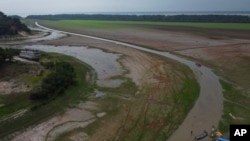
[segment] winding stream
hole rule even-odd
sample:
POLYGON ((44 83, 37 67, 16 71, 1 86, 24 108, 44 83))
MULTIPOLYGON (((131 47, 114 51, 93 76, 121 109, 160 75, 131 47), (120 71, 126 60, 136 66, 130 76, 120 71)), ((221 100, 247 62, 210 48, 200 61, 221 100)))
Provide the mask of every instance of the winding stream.
MULTIPOLYGON (((183 122, 179 127, 169 139, 168 141, 193 141, 194 137, 189 134, 192 129, 193 135, 197 135, 201 133, 205 130, 210 131, 213 125, 217 126, 221 118, 223 111, 223 97, 221 85, 220 85, 218 76, 216 76, 212 70, 204 66, 197 66, 196 63, 181 57, 175 55, 168 52, 163 52, 145 48, 135 45, 118 41, 97 37, 86 35, 68 32, 51 29, 40 25, 36 21, 36 24, 38 27, 46 29, 52 32, 57 32, 67 34, 94 39, 108 42, 121 45, 139 50, 163 56, 177 61, 182 63, 186 65, 197 75, 197 79, 199 83, 200 87, 200 94, 194 106, 189 113, 183 122)), ((70 47, 68 50, 70 51, 70 47)))

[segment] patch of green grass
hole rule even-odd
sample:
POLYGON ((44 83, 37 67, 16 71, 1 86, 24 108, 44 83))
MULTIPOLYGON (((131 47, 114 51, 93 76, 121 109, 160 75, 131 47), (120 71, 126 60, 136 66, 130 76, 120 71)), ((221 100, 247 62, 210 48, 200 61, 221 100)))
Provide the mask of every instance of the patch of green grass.
POLYGON ((224 90, 223 93, 226 100, 224 101, 224 105, 223 114, 224 112, 222 119, 219 124, 219 128, 222 132, 227 133, 229 132, 229 125, 232 124, 250 124, 250 109, 248 105, 249 105, 249 98, 248 98, 243 95, 242 94, 242 90, 236 89, 236 86, 227 82, 220 80, 220 82, 224 90), (235 119, 231 116, 228 114, 231 113, 235 118, 235 119))
POLYGON ((108 87, 99 87, 98 89, 107 93, 108 94, 115 95, 113 96, 118 96, 129 97, 137 91, 137 87, 133 81, 129 79, 121 78, 125 81, 119 86, 114 88, 108 87))
POLYGON ((139 28, 143 25, 149 25, 158 26, 156 25, 165 26, 184 26, 202 28, 207 28, 226 29, 235 29, 246 30, 250 30, 250 24, 248 23, 206 23, 186 22, 152 22, 132 21, 107 21, 89 20, 60 20, 56 21, 41 21, 41 23, 51 26, 54 26, 60 28, 58 29, 63 29, 82 28, 88 28, 107 29, 111 29, 130 28, 139 28))
POLYGON ((225 101, 224 104, 224 114, 221 121, 220 120, 219 127, 220 131, 222 131, 222 133, 228 133, 230 129, 229 130, 230 124, 250 124, 250 112, 249 108, 243 107, 245 106, 237 105, 237 104, 225 101), (230 112, 235 118, 234 120, 234 118, 230 116, 230 112))
POLYGON ((11 94, 3 96, 1 96, 1 100, 2 102, 0 103, 5 105, 0 108, 0 120, 4 118, 7 115, 9 115, 13 113, 19 111, 17 110, 25 109, 32 105, 32 103, 28 98, 28 94, 26 93, 19 93, 15 94, 11 94))
POLYGON ((231 92, 232 88, 233 90, 233 85, 220 79, 221 80, 219 80, 222 86, 222 87, 224 90, 225 91, 228 93, 231 92))

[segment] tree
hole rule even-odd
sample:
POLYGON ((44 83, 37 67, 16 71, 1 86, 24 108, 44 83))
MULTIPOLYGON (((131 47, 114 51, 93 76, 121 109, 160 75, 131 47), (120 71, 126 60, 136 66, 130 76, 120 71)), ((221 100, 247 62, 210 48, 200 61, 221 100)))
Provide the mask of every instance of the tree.
POLYGON ((30 33, 31 31, 27 26, 22 23, 21 23, 19 19, 6 16, 5 14, 0 11, 0 37, 3 36, 17 35, 20 31, 24 31, 25 32, 30 33))

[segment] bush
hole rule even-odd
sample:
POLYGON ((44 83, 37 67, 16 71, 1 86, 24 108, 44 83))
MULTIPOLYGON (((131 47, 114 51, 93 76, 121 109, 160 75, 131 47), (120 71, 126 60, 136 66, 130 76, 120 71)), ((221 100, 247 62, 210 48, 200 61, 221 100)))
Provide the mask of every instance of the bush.
POLYGON ((66 89, 70 86, 75 84, 74 80, 75 76, 75 72, 73 67, 68 63, 64 62, 60 62, 54 63, 55 64, 48 62, 50 63, 45 63, 44 66, 52 71, 43 81, 41 85, 41 88, 35 92, 31 93, 30 98, 30 99, 35 100, 42 100, 52 98, 57 96, 63 94, 66 89))

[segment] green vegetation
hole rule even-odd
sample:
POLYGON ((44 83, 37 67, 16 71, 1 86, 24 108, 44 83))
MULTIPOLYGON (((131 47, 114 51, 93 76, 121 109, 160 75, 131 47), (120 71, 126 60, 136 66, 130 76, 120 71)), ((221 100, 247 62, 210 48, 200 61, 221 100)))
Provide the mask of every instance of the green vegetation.
POLYGON ((5 61, 12 62, 13 60, 13 56, 18 55, 20 51, 21 50, 13 49, 7 49, 9 48, 5 49, 0 48, 0 67, 1 65, 2 64, 7 62, 5 61))
POLYGON ((243 91, 242 89, 238 89, 236 88, 237 86, 228 82, 226 82, 222 80, 220 80, 220 82, 224 90, 224 99, 225 97, 224 106, 224 114, 222 118, 222 120, 219 125, 219 128, 221 131, 226 133, 229 132, 229 125, 232 124, 250 124, 250 109, 248 105, 250 105, 249 97, 248 99, 244 94, 243 96, 243 91))
POLYGON ((88 28, 107 29, 112 29, 131 28, 144 28, 144 26, 183 26, 201 28, 206 28, 225 29, 235 29, 246 30, 250 30, 250 24, 248 23, 208 23, 180 22, 151 22, 131 21, 106 21, 88 20, 60 20, 56 21, 41 21, 41 23, 52 27, 56 27, 57 29, 68 30, 75 30, 81 28, 88 28))
MULTIPOLYGON (((64 56, 56 54, 43 55, 40 61, 57 61, 69 63, 73 67, 76 76, 74 80, 75 80, 75 84, 65 89, 64 94, 55 98, 50 99, 46 101, 31 101, 29 98, 29 92, 20 94, 1 95, 0 102, 4 104, 8 104, 8 106, 0 107, 1 113, 5 111, 5 115, 0 116, 0 137, 1 139, 14 132, 22 130, 32 125, 37 124, 59 112, 62 112, 66 108, 73 105, 85 100, 88 95, 93 92, 94 82, 90 82, 85 79, 88 74, 90 78, 95 77, 93 71, 90 66, 85 64, 80 61, 68 56, 64 56), (26 110, 27 110, 23 115, 17 113, 21 113, 26 110), (11 113, 12 114, 6 114, 11 113)), ((47 76, 42 76, 45 78, 47 76)), ((44 74, 48 75, 47 73, 44 74)))
POLYGON ((20 19, 9 17, 8 17, 2 13, 0 10, 0 37, 4 36, 6 37, 10 35, 18 35, 18 32, 22 32, 21 31, 29 33, 31 32, 29 28, 25 27, 27 26, 23 24, 18 20, 20 19))
POLYGON ((36 90, 36 91, 31 93, 30 95, 30 99, 35 100, 42 100, 52 98, 57 96, 63 94, 66 89, 70 86, 74 84, 75 74, 74 69, 69 63, 63 62, 46 62, 48 63, 43 63, 44 66, 47 66, 45 68, 50 70, 51 74, 50 72, 43 81, 42 81, 40 89, 36 90))
POLYGON ((250 18, 249 16, 237 15, 168 15, 170 16, 164 15, 114 15, 94 14, 89 15, 83 14, 60 14, 58 15, 33 15, 27 16, 28 19, 32 19, 51 20, 100 20, 121 21, 144 21, 165 22, 200 22, 219 23, 250 23, 250 18))

